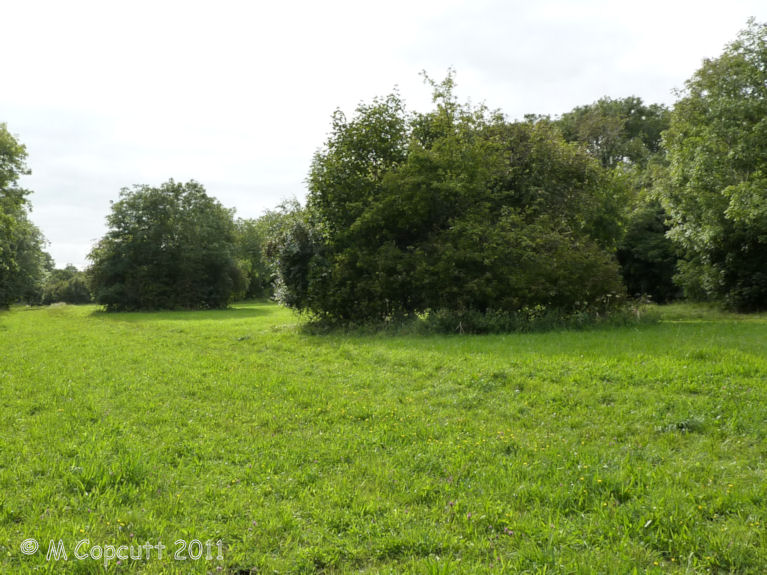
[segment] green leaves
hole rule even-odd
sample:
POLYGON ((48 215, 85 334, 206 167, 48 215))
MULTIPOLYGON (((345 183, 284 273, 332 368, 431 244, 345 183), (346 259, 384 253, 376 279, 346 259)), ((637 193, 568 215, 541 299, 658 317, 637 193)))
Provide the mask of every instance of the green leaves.
POLYGON ((604 168, 613 168, 622 163, 645 165, 652 154, 659 152, 661 143, 661 132, 668 127, 669 110, 660 104, 645 105, 639 97, 630 97, 616 100, 605 97, 590 105, 578 107, 562 116, 557 122, 567 140, 582 143, 591 155, 598 159, 604 168))
POLYGON ((139 186, 121 191, 120 200, 114 203, 107 219, 110 228, 88 256, 93 263, 89 271, 95 300, 111 310, 194 308, 225 308, 233 295, 244 290, 244 280, 236 259, 233 214, 214 199, 209 197, 201 185, 193 181, 183 184, 170 180, 158 188, 139 186))
POLYGON ((9 133, 5 124, 0 124, 0 308, 6 307, 12 303, 22 300, 35 304, 39 298, 48 257, 43 250, 45 240, 39 230, 28 218, 29 203, 27 199, 28 191, 19 187, 18 181, 21 176, 31 173, 26 165, 26 148, 9 133))
POLYGON ((359 108, 351 121, 338 111, 333 117, 333 131, 325 147, 316 154, 310 171, 307 219, 290 234, 282 254, 283 301, 298 309, 341 321, 364 321, 418 313, 433 309, 515 310, 524 305, 545 305, 569 309, 602 301, 605 295, 623 293, 614 258, 608 250, 614 246, 621 228, 614 224, 619 207, 609 177, 581 147, 564 142, 558 130, 548 122, 510 123, 498 112, 457 102, 452 75, 441 82, 431 82, 436 107, 428 113, 408 114, 396 93, 359 108))
POLYGON ((767 279, 763 270, 767 248, 767 187, 764 175, 767 165, 767 26, 751 20, 748 26, 718 59, 706 61, 687 83, 681 99, 675 106, 670 128, 664 137, 670 159, 670 181, 663 194, 664 204, 671 218, 670 234, 686 252, 687 263, 680 279, 688 292, 702 291, 707 297, 723 301, 740 310, 764 309, 767 305, 767 279))

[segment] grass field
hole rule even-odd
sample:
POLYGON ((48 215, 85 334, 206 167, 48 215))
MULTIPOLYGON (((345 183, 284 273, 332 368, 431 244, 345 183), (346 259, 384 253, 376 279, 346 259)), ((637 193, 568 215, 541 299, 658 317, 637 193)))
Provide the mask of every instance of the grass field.
POLYGON ((726 315, 690 306, 667 306, 658 324, 629 327, 500 336, 307 335, 291 313, 270 303, 251 303, 220 312, 104 314, 92 306, 15 309, 0 316, 0 573, 404 573, 767 573, 767 317, 726 315), (68 558, 45 557, 51 541, 61 541, 68 558), (40 542, 37 554, 22 555, 21 544, 30 537, 40 542), (160 559, 157 542, 167 546, 160 559))

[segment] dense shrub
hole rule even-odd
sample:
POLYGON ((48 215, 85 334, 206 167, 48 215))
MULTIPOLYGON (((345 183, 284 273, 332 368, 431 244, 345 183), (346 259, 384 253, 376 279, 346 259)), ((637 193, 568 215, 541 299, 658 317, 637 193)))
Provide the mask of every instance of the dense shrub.
POLYGON ((630 217, 626 232, 619 245, 617 255, 621 268, 622 275, 629 294, 636 297, 648 296, 658 303, 665 303, 679 296, 680 290, 673 280, 677 269, 677 250, 667 235, 668 227, 666 223, 667 214, 658 202, 653 201, 640 205, 630 217))
POLYGON ((556 127, 547 122, 508 123, 500 114, 456 103, 451 77, 434 86, 436 109, 428 114, 408 114, 396 94, 360 107, 352 121, 337 111, 328 143, 315 157, 309 177, 307 213, 283 234, 279 252, 282 302, 322 318, 349 322, 383 319, 435 310, 511 312, 537 305, 568 311, 595 305, 607 296, 619 297, 624 293, 613 250, 620 234, 621 201, 603 169, 579 145, 566 143, 556 127))

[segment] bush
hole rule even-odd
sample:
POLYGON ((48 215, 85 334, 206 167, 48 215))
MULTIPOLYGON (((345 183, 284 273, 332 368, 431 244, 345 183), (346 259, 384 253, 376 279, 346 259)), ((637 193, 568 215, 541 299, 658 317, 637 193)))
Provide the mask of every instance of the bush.
POLYGON ((620 230, 621 201, 601 166, 576 144, 566 144, 556 127, 547 122, 508 123, 500 114, 457 104, 452 93, 452 77, 434 85, 436 111, 418 115, 408 115, 396 94, 358 108, 356 118, 348 120, 339 112, 334 115, 333 131, 324 149, 315 156, 310 175, 306 215, 281 237, 279 252, 280 297, 284 304, 330 322, 376 322, 437 310, 511 313, 540 305, 566 313, 597 303, 609 294, 624 294, 614 250, 620 230))

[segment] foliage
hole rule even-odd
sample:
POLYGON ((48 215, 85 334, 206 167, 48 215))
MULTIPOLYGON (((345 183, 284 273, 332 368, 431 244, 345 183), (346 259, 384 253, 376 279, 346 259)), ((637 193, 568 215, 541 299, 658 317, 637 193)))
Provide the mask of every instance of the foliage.
MULTIPOLYGON (((282 201, 274 210, 268 210, 261 216, 255 219, 238 219, 237 224, 237 240, 239 257, 244 261, 244 267, 247 271, 248 287, 245 294, 246 299, 274 296, 275 289, 279 291, 281 283, 280 277, 280 252, 286 248, 286 237, 293 227, 296 220, 302 217, 302 208, 296 199, 282 201)), ((287 253, 283 253, 283 261, 287 258, 287 253)))
POLYGON ((36 303, 39 299, 46 267, 51 257, 44 252, 45 239, 39 230, 28 218, 29 206, 28 196, 30 192, 19 186, 19 178, 30 173, 26 165, 27 154, 25 146, 9 133, 5 124, 0 124, 0 308, 4 308, 17 301, 36 303))
POLYGON ((44 573, 134 573, 142 575, 268 573, 598 573, 762 575, 767 572, 765 424, 767 353, 767 316, 741 316, 679 305, 659 307, 663 322, 629 327, 486 336, 304 334, 291 311, 267 302, 221 310, 116 314, 98 313, 95 306, 51 307, 0 314, 0 372, 4 409, 0 410, 0 572, 21 575, 44 573), (86 538, 94 545, 167 544, 163 559, 113 561, 73 559, 71 546, 86 538), (179 562, 172 557, 176 539, 213 541, 212 559, 179 562), (70 554, 68 563, 45 560, 49 540, 63 539, 70 554), (43 551, 25 557, 18 547, 26 537, 36 537, 43 551))
POLYGON ((109 230, 88 255, 92 263, 89 274, 95 301, 106 306, 107 310, 225 308, 236 293, 242 293, 245 287, 241 271, 236 260, 235 229, 232 212, 207 195, 202 185, 193 181, 183 184, 170 180, 157 188, 143 185, 121 190, 119 201, 113 203, 111 212, 107 219, 109 230))
POLYGON ((626 232, 620 243, 617 254, 625 284, 630 295, 637 296, 648 295, 656 302, 664 303, 676 298, 679 291, 673 280, 677 267, 677 253, 667 234, 668 228, 666 224, 667 214, 658 201, 651 200, 639 205, 632 214, 629 220, 626 232))
POLYGON ((578 107, 564 115, 555 122, 562 132, 566 140, 580 144, 610 172, 613 185, 623 192, 619 195, 626 201, 619 221, 624 225, 617 253, 624 283, 632 296, 649 295, 657 301, 667 301, 677 295, 677 289, 671 284, 676 265, 677 255, 671 241, 666 235, 667 227, 665 223, 667 216, 661 205, 652 198, 658 180, 664 178, 667 167, 661 134, 669 127, 670 111, 664 106, 656 104, 646 105, 637 97, 614 99, 605 97, 590 105, 578 107))
POLYGON ((608 294, 621 295, 622 289, 615 259, 610 253, 620 232, 615 224, 621 203, 598 165, 578 147, 564 142, 556 128, 547 122, 509 123, 498 113, 456 102, 452 75, 442 82, 433 83, 435 110, 425 114, 408 114, 397 93, 358 107, 353 120, 336 111, 330 138, 314 159, 310 174, 307 212, 286 238, 288 260, 283 260, 284 303, 319 316, 345 321, 372 320, 439 309, 485 311, 491 309, 510 311, 537 304, 568 310, 595 303, 608 294))
POLYGON ((47 275, 43 289, 41 304, 46 305, 59 302, 71 304, 82 304, 89 303, 92 299, 88 284, 88 280, 85 273, 79 270, 73 265, 69 265, 62 269, 54 269, 47 275))
POLYGON ((661 151, 661 134, 669 125, 670 112, 665 106, 657 104, 645 105, 639 97, 630 97, 619 99, 605 97, 590 105, 580 106, 562 116, 557 123, 567 141, 582 143, 591 155, 598 159, 604 168, 614 168, 621 164, 632 164, 645 165, 651 156, 661 151))
POLYGON ((337 322, 326 318, 302 323, 302 331, 313 335, 346 334, 360 336, 376 334, 411 335, 460 334, 540 333, 555 330, 579 330, 599 328, 607 326, 636 326, 657 322, 659 317, 654 308, 643 301, 636 301, 629 305, 623 301, 606 298, 600 305, 568 312, 539 305, 532 307, 525 306, 515 311, 506 311, 489 309, 483 312, 471 309, 463 310, 437 309, 413 316, 391 317, 384 321, 337 322))
POLYGON ((265 252, 265 231, 263 221, 259 219, 237 219, 236 224, 236 237, 237 253, 247 286, 242 296, 246 299, 266 297, 272 295, 272 273, 265 252))
POLYGON ((688 81, 674 109, 670 128, 664 137, 670 160, 670 178, 663 190, 663 201, 671 220, 670 235, 683 251, 686 261, 680 267, 679 279, 689 295, 701 294, 741 310, 767 309, 767 121, 767 25, 751 21, 719 58, 705 61, 702 66, 688 81))

